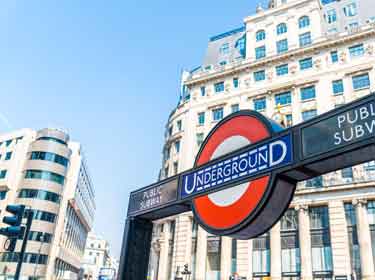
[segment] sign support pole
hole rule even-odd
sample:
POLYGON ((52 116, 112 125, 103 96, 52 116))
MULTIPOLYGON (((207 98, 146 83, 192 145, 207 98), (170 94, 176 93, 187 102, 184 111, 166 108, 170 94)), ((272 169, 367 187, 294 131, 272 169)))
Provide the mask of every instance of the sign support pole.
POLYGON ((153 225, 151 221, 132 217, 128 217, 126 221, 125 229, 123 239, 119 269, 118 280, 137 280, 146 279, 152 238, 152 231, 153 225))
MULTIPOLYGON (((25 233, 23 239, 21 250, 20 252, 18 261, 14 278, 15 280, 19 280, 20 279, 20 275, 22 264, 24 257, 25 252, 29 234, 30 232, 32 222, 33 218, 33 212, 30 208, 28 211, 27 209, 27 220, 25 233)), ((40 257, 39 255, 38 258, 40 257)))

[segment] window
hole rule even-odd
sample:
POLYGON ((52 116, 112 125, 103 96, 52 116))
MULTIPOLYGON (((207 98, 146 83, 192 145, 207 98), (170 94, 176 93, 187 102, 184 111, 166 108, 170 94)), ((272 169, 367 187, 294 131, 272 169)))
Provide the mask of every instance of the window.
POLYGON ((51 137, 41 137, 36 140, 39 140, 50 141, 58 143, 65 145, 67 145, 65 141, 64 143, 64 141, 57 138, 51 137))
POLYGON ((356 28, 358 28, 359 24, 356 20, 355 22, 351 22, 349 25, 349 29, 352 30, 356 28))
POLYGON ((265 80, 265 70, 261 70, 261 71, 254 72, 254 79, 256 82, 265 80))
MULTIPOLYGON (((35 231, 30 231, 28 236, 28 240, 33 241, 41 242, 46 243, 51 243, 52 239, 52 235, 50 233, 35 231)), ((21 237, 19 237, 19 240, 21 240, 21 237)))
MULTIPOLYGON (((47 264, 48 257, 47 255, 32 253, 25 253, 24 256, 23 262, 25 263, 29 263, 45 265, 47 264)), ((20 257, 20 253, 16 252, 6 252, 0 254, 0 260, 3 262, 18 262, 18 261, 20 257)))
POLYGON ((233 78, 233 86, 234 88, 238 88, 239 86, 239 82, 238 78, 233 78))
POLYGON ((178 119, 177 124, 178 131, 181 131, 182 129, 182 122, 183 121, 179 120, 178 119))
POLYGON ((277 52, 278 54, 288 51, 288 43, 287 39, 283 39, 285 40, 281 40, 277 42, 277 52))
POLYGON ((239 52, 241 56, 241 57, 245 57, 246 55, 246 35, 243 36, 237 40, 236 45, 235 43, 235 47, 239 52))
POLYGON ((60 195, 53 192, 45 191, 46 190, 30 189, 22 189, 19 193, 18 197, 21 198, 28 198, 44 200, 49 201, 56 203, 60 203, 60 195))
POLYGON ((56 219, 56 215, 53 213, 45 211, 37 210, 33 210, 33 218, 36 220, 46 221, 47 222, 54 223, 56 219))
POLYGON ((293 119, 292 114, 288 114, 285 116, 286 122, 286 127, 291 127, 293 124, 293 119))
POLYGON ((322 5, 326 5, 332 3, 332 2, 336 2, 338 0, 321 0, 322 5))
POLYGON ((231 112, 234 113, 238 111, 239 111, 239 104, 234 104, 232 105, 231 106, 231 112))
POLYGON ((260 46, 262 47, 258 47, 255 49, 255 53, 256 59, 260 59, 265 57, 266 55, 266 47, 264 46, 260 46))
POLYGON ((198 114, 198 124, 200 125, 204 125, 205 121, 205 112, 201 112, 199 113, 198 114))
POLYGON ((215 91, 216 93, 223 92, 224 90, 224 82, 221 82, 217 83, 214 85, 215 91))
POLYGON ((318 273, 331 273, 333 269, 332 258, 332 252, 330 238, 329 225, 328 206, 322 206, 320 207, 311 207, 309 212, 310 216, 310 226, 312 258, 312 262, 313 274, 318 273))
POLYGON ((222 278, 220 277, 221 271, 221 237, 215 236, 208 236, 207 239, 207 264, 206 264, 210 269, 206 269, 206 278, 204 279, 209 279, 218 280, 222 278))
POLYGON ((0 173, 0 179, 4 179, 5 178, 7 174, 7 170, 1 170, 0 173))
POLYGON ((277 25, 277 35, 283 34, 287 32, 287 25, 284 23, 279 23, 281 24, 277 25))
POLYGON ((212 112, 213 119, 214 121, 218 121, 222 119, 223 117, 223 108, 221 107, 222 108, 213 109, 212 112))
POLYGON ((374 261, 375 259, 375 245, 374 247, 375 241, 375 201, 368 201, 367 206, 368 222, 369 220, 370 230, 371 240, 373 257, 374 261))
POLYGON ((315 177, 306 181, 306 188, 319 188, 323 186, 323 177, 321 176, 317 176, 319 177, 315 177))
POLYGON ((297 211, 293 209, 288 209, 280 221, 281 247, 282 277, 298 276, 301 270, 300 259, 300 253, 298 233, 298 215, 297 211))
POLYGON ((66 158, 60 155, 53 153, 47 152, 36 151, 32 152, 30 156, 30 160, 44 160, 53 162, 61 165, 67 167, 69 162, 70 161, 66 158))
POLYGON ((231 260, 231 273, 233 274, 237 272, 237 241, 236 239, 232 239, 232 243, 231 260))
POLYGON ((348 179, 352 180, 353 178, 353 171, 351 167, 347 167, 349 168, 345 168, 341 170, 341 172, 342 178, 347 179, 348 179))
POLYGON ((268 233, 257 238, 253 239, 253 250, 252 254, 253 258, 253 267, 252 265, 253 271, 253 277, 268 276, 269 276, 270 272, 270 238, 268 233))
POLYGON ((173 163, 174 175, 178 174, 178 162, 175 162, 173 163))
POLYGON ((306 46, 311 44, 312 42, 311 37, 311 33, 309 32, 305 32, 307 33, 304 33, 300 35, 299 36, 299 41, 300 47, 306 46))
POLYGON ((265 97, 263 98, 256 99, 252 102, 254 102, 254 109, 257 111, 262 111, 266 109, 266 99, 265 97))
POLYGON ((197 133, 196 136, 197 141, 197 145, 199 148, 202 144, 204 140, 204 134, 202 133, 197 133))
POLYGON ((289 91, 287 92, 285 92, 275 95, 275 104, 278 105, 286 105, 291 104, 291 92, 289 91))
POLYGON ((276 72, 277 76, 280 76, 288 74, 288 64, 282 64, 284 65, 280 65, 276 67, 276 72))
POLYGON ((312 58, 305 58, 307 59, 303 59, 299 61, 300 66, 300 70, 305 70, 311 68, 312 68, 313 65, 312 58))
POLYGON ((226 65, 227 63, 227 61, 221 61, 219 64, 222 66, 226 65))
POLYGON ((200 87, 201 96, 205 96, 206 93, 205 88, 203 85, 202 87, 200 87))
POLYGON ((266 36, 265 32, 264 30, 260 30, 256 32, 256 41, 260 41, 265 40, 266 36))
POLYGON ((353 85, 354 90, 358 90, 368 88, 370 87, 370 82, 368 73, 364 74, 363 74, 352 77, 353 85))
POLYGON ((303 121, 306 121, 315 117, 316 115, 317 117, 317 110, 315 109, 311 110, 310 110, 302 112, 302 117, 303 121))
POLYGON ((354 3, 351 3, 345 6, 343 9, 345 16, 350 17, 356 16, 357 14, 357 7, 356 3, 352 2, 354 3))
POLYGON ((10 146, 12 142, 12 139, 8 140, 6 142, 6 147, 10 146))
POLYGON ((12 156, 12 152, 7 152, 5 156, 5 160, 10 160, 12 156))
POLYGON ((337 17, 336 10, 334 9, 330 9, 332 10, 328 10, 325 16, 327 23, 329 24, 333 23, 337 21, 337 17))
POLYGON ((316 97, 316 93, 315 86, 308 86, 310 87, 301 88, 300 92, 301 94, 301 99, 302 101, 312 99, 316 97))
POLYGON ((304 16, 300 18, 299 21, 299 28, 301 28, 308 27, 310 24, 310 18, 308 16, 304 16))
POLYGON ((365 171, 374 171, 375 169, 375 161, 371 161, 371 162, 364 163, 364 167, 365 171))
POLYGON ((4 200, 6 197, 7 191, 0 191, 0 200, 4 200))
POLYGON ((336 95, 342 94, 344 93, 344 89, 343 80, 337 80, 332 82, 332 86, 333 94, 336 95))
POLYGON ((349 48, 349 52, 351 57, 358 57, 363 55, 364 53, 364 48, 363 44, 360 44, 353 46, 349 48))
POLYGON ((338 62, 338 52, 337 51, 333 51, 329 54, 331 54, 331 62, 334 63, 338 62))
POLYGON ((25 178, 28 179, 38 179, 51 181, 57 183, 61 185, 63 185, 65 180, 64 176, 61 175, 53 172, 40 170, 26 170, 25 178))
POLYGON ((229 43, 223 43, 225 44, 221 45, 220 50, 220 54, 223 55, 228 54, 229 52, 229 43))
POLYGON ((356 221, 356 215, 355 210, 352 204, 350 203, 345 203, 344 206, 347 225, 348 236, 349 242, 349 248, 351 263, 351 267, 354 268, 354 271, 356 275, 356 279, 360 278, 361 265, 360 267, 360 251, 358 240, 356 221))
POLYGON ((180 141, 179 140, 174 143, 176 153, 179 153, 180 151, 180 141))

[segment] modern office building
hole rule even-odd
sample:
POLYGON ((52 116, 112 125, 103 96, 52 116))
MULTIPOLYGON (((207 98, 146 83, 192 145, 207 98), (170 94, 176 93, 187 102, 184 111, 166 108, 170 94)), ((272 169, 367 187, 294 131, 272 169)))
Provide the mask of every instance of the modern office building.
MULTIPOLYGON (((327 16, 328 6, 337 9, 337 19, 341 22, 352 22, 350 7, 374 6, 373 1, 357 0, 328 1, 308 0, 276 0, 270 2, 268 8, 258 7, 256 13, 244 19, 244 27, 212 37, 209 41, 206 56, 201 66, 183 74, 182 91, 179 104, 170 114, 166 128, 161 175, 162 179, 191 168, 198 150, 209 132, 223 117, 242 109, 256 110, 272 119, 279 111, 282 115, 284 125, 291 126, 369 94, 375 91, 375 29, 371 21, 361 21, 361 9, 357 9, 358 17, 358 27, 352 29, 338 28, 334 37, 327 33, 327 16)), ((286 279, 290 280, 331 279, 375 279, 375 162, 370 162, 321 176, 299 184, 290 208, 280 222, 267 233, 253 240, 234 240, 228 237, 219 237, 210 235, 194 222, 192 212, 155 221, 148 276, 152 280, 172 280, 186 263, 192 272, 191 280, 227 280, 234 272, 247 279, 286 279)))
MULTIPOLYGON (((33 211, 34 215, 21 274, 22 279, 77 279, 83 256, 87 234, 92 229, 95 207, 93 186, 87 168, 87 164, 80 144, 70 141, 68 134, 60 130, 47 128, 37 131, 26 129, 0 135, 0 192, 1 196, 0 207, 0 219, 9 214, 4 209, 9 204, 22 204, 33 211)), ((0 274, 5 278, 14 275, 22 241, 18 241, 15 252, 7 252, 2 248, 6 239, 3 235, 0 239, 0 274)))
POLYGON ((115 279, 116 274, 118 269, 118 262, 114 258, 110 256, 110 250, 108 241, 97 235, 93 233, 89 233, 86 243, 85 251, 84 256, 84 260, 82 265, 83 271, 83 275, 82 279, 115 279))

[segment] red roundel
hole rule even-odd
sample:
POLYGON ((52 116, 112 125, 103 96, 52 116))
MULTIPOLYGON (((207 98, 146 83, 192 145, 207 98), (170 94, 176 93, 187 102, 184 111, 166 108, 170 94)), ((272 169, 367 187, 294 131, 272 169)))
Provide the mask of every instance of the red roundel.
MULTIPOLYGON (((239 225, 247 219, 254 211, 260 203, 266 191, 268 185, 271 179, 270 174, 263 177, 220 191, 199 197, 193 200, 194 213, 206 227, 219 230, 228 230, 239 225)), ((238 115, 225 121, 217 126, 209 136, 197 157, 195 166, 199 166, 219 157, 249 144, 258 142, 271 136, 271 132, 266 125, 254 116, 248 115, 238 115)))

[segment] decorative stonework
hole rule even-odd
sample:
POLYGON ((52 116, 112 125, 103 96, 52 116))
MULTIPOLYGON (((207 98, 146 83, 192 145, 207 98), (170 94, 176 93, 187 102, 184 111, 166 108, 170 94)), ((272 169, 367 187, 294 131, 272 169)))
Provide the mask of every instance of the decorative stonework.
POLYGON ((319 58, 315 60, 314 63, 315 67, 318 69, 320 69, 322 65, 322 60, 319 58))
POLYGON ((342 62, 346 62, 347 56, 346 52, 344 51, 342 51, 339 56, 340 57, 340 61, 342 62))
POLYGON ((291 74, 295 74, 297 71, 297 65, 292 65, 290 68, 290 72, 291 74))
POLYGON ((352 202, 353 206, 357 207, 358 206, 363 207, 361 206, 366 206, 367 204, 367 200, 362 198, 357 198, 359 199, 353 199, 352 202))
POLYGON ((308 211, 308 205, 304 204, 299 204, 295 206, 295 210, 297 211, 306 212, 308 211))
POLYGON ((366 53, 370 55, 373 55, 374 53, 374 46, 370 44, 366 47, 366 53))

